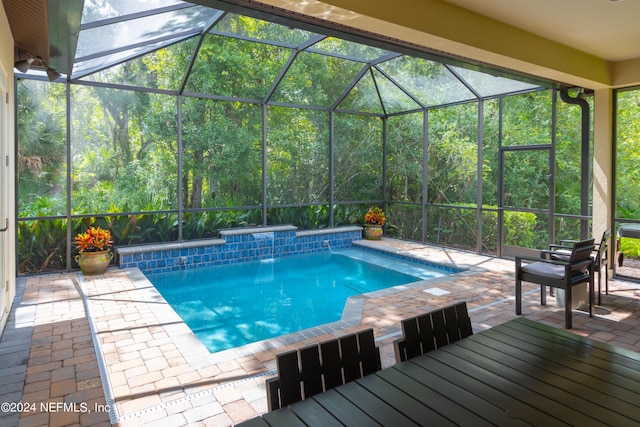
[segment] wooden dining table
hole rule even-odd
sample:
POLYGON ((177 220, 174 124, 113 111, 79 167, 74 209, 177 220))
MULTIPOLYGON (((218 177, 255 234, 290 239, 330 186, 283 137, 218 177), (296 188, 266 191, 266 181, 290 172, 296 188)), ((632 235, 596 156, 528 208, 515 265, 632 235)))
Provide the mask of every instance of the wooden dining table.
POLYGON ((535 425, 540 426, 570 425, 581 426, 640 426, 640 353, 613 346, 524 318, 517 318, 426 354, 392 366, 360 379, 242 423, 242 427, 261 426, 445 426, 449 425, 470 426, 494 425, 505 426, 535 425))

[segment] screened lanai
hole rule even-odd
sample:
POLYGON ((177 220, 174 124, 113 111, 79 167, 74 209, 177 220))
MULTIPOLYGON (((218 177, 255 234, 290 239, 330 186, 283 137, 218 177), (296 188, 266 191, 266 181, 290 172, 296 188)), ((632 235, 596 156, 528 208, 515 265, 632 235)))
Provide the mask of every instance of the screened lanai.
MULTIPOLYGON (((527 36, 514 22, 510 33, 497 21, 455 9, 453 4, 514 6, 501 0, 408 0, 400 2, 337 0, 233 0, 184 2, 62 0, 49 2, 49 56, 31 62, 25 73, 13 47, 20 43, 9 12, 0 11, 0 41, 0 123, 0 262, 0 322, 5 402, 98 402, 102 412, 3 414, 10 425, 74 422, 81 424, 190 424, 233 425, 266 411, 264 380, 276 374, 275 353, 325 340, 325 336, 278 342, 267 350, 228 359, 214 353, 199 353, 200 346, 149 283, 145 270, 122 265, 92 277, 78 272, 74 236, 92 223, 112 230, 117 253, 217 245, 233 232, 249 234, 265 229, 298 228, 290 234, 322 239, 334 229, 355 230, 370 207, 381 206, 387 215, 386 235, 380 242, 356 241, 353 246, 413 255, 421 260, 473 269, 445 280, 364 301, 354 323, 331 332, 332 336, 371 326, 386 367, 394 364, 392 342, 402 335, 400 320, 453 302, 467 301, 475 334, 514 318, 514 254, 540 249, 563 238, 600 237, 604 229, 612 227, 612 258, 619 240, 626 270, 633 266, 631 239, 616 239, 620 223, 640 224, 639 156, 640 56, 636 75, 614 45, 595 60, 560 46, 562 39, 527 36), (433 42, 432 34, 452 42, 447 45, 433 42)), ((631 333, 638 318, 636 284, 619 278, 617 269, 592 318, 574 310, 574 330, 591 342, 603 341, 638 352, 640 345, 631 333)), ((525 287, 523 317, 563 329, 563 310, 552 298, 542 307, 536 285, 525 287)), ((547 10, 544 18, 520 11, 528 24, 565 21, 557 30, 574 29, 557 2, 542 0, 521 5, 547 10)), ((583 29, 602 38, 623 27, 620 19, 597 13, 609 25, 604 36, 580 17, 583 29)), ((6 11, 9 3, 47 4, 40 0, 3 0, 6 11)), ((569 0, 574 12, 596 8, 569 0)), ((632 2, 600 2, 612 7, 632 7, 632 2)))
POLYGON ((52 82, 42 68, 16 74, 18 138, 18 264, 20 273, 75 269, 71 237, 91 223, 112 229, 116 246, 210 238, 229 227, 290 224, 304 230, 362 223, 364 214, 371 205, 383 207, 387 215, 386 235, 502 256, 512 248, 539 248, 561 238, 573 238, 590 233, 590 99, 585 93, 533 78, 348 31, 221 3, 216 8, 168 0, 151 2, 89 1, 76 13, 77 47, 51 58, 47 66, 63 74, 52 82))

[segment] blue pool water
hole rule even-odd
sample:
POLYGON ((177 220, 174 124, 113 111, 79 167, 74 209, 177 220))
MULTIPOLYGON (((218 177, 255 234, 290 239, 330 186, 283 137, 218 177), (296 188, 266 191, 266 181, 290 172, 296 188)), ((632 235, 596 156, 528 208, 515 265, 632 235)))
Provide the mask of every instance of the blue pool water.
POLYGON ((148 278, 167 301, 211 352, 215 352, 340 320, 345 303, 348 297, 403 284, 444 276, 452 272, 353 248, 330 252, 326 252, 154 274, 147 274, 148 278))

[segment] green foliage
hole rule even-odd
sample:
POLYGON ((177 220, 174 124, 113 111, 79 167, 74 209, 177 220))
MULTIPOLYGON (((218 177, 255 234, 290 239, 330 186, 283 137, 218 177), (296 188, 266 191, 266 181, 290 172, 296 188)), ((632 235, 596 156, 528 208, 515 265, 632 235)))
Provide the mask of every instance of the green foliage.
MULTIPOLYGON (((640 213, 640 156, 640 90, 633 90, 619 93, 617 109, 616 166, 616 218, 623 219, 640 219, 640 213)), ((627 257, 640 258, 640 240, 632 238, 620 238, 620 249, 627 257)))
MULTIPOLYGON (((580 195, 582 180, 577 178, 581 176, 581 109, 577 106, 560 102, 556 104, 558 109, 557 120, 557 126, 555 148, 555 175, 556 212, 564 214, 571 214, 576 215, 581 214, 580 195)), ((593 149, 588 160, 589 164, 593 164, 593 149)), ((591 193, 592 190, 591 179, 588 186, 591 193)), ((588 98, 589 103, 593 104, 593 98, 588 98)), ((593 118, 590 122, 593 128, 593 118)))
POLYGON ((18 154, 17 170, 18 174, 18 204, 21 217, 33 217, 41 215, 63 215, 65 211, 65 160, 66 154, 65 143, 66 139, 64 85, 22 80, 18 82, 18 114, 17 118, 18 154))
POLYGON ((287 224, 296 226, 301 230, 309 230, 325 228, 329 226, 328 206, 324 205, 316 205, 312 206, 279 208, 267 209, 267 225, 283 225, 287 224))
POLYGON ((340 58, 313 53, 306 52, 299 54, 291 68, 289 69, 274 95, 274 100, 299 105, 320 105, 328 107, 341 95, 361 69, 362 65, 358 63, 340 58))
POLYGON ((91 217, 74 220, 72 233, 76 234, 91 226, 97 226, 111 231, 114 244, 114 246, 122 246, 126 245, 176 241, 178 236, 178 231, 177 214, 163 213, 161 214, 137 214, 91 217))
POLYGON ((194 98, 187 98, 183 104, 183 137, 184 141, 183 160, 183 179, 184 188, 182 205, 187 208, 248 206, 257 205, 261 202, 262 188, 261 183, 262 153, 261 110, 255 105, 236 102, 225 102, 194 98))
POLYGON ((392 117, 387 120, 387 167, 388 173, 386 194, 388 199, 396 201, 418 202, 422 200, 422 167, 424 148, 423 126, 424 116, 422 112, 400 116, 392 117))
POLYGON ((73 159, 72 176, 73 187, 72 208, 74 213, 81 214, 106 212, 115 200, 122 206, 129 206, 132 210, 139 211, 149 206, 155 209, 169 209, 175 206, 177 166, 175 160, 177 134, 175 128, 166 117, 168 111, 175 117, 176 111, 175 97, 111 89, 83 87, 74 89, 74 98, 72 114, 73 129, 71 150, 73 159), (161 122, 159 117, 165 117, 161 122))
MULTIPOLYGON (((427 242, 474 251, 476 250, 477 216, 476 207, 462 204, 455 207, 448 208, 432 206, 428 208, 427 242)), ((504 240, 506 244, 532 248, 543 248, 547 246, 546 228, 541 228, 539 220, 535 214, 527 212, 514 212, 506 211, 505 215, 504 224, 505 233, 504 240)), ((482 252, 495 254, 497 250, 498 238, 498 214, 496 206, 483 206, 482 217, 482 252)), ((392 211, 401 237, 413 240, 420 240, 420 227, 416 227, 416 223, 420 221, 421 212, 419 206, 412 209, 403 208, 409 215, 401 215, 396 206, 392 211)))
POLYGON ((482 156, 482 199, 484 204, 489 205, 497 205, 499 197, 498 191, 499 175, 499 160, 500 154, 499 150, 500 142, 500 102, 499 98, 483 102, 483 138, 481 142, 482 156))
POLYGON ((616 160, 616 218, 640 219, 640 213, 640 166, 640 90, 621 92, 618 97, 617 117, 616 160))
POLYGON ((625 256, 633 258, 640 258, 640 239, 632 238, 620 238, 620 251, 625 254, 625 256))
POLYGON ((475 203, 477 195, 477 104, 463 104, 457 106, 431 110, 429 114, 428 190, 429 202, 439 204, 464 203, 475 203))
POLYGON ((18 268, 21 273, 34 273, 52 270, 62 270, 66 268, 66 249, 67 245, 66 230, 66 221, 61 219, 45 220, 22 221, 18 222, 18 268))
MULTIPOLYGON (((505 234, 504 239, 504 243, 509 245, 530 248, 546 248, 548 244, 548 234, 546 225, 543 221, 544 227, 541 227, 539 219, 536 214, 529 212, 511 212, 509 211, 504 214, 505 218, 504 225, 505 234)), ((497 213, 491 213, 497 216, 497 213)))
POLYGON ((387 210, 389 219, 385 231, 387 235, 398 237, 409 240, 422 241, 422 211, 420 205, 402 204, 390 204, 387 210))
POLYGON ((261 99, 265 97, 270 87, 292 53, 292 49, 262 43, 258 43, 216 35, 208 35, 203 42, 186 86, 188 91, 192 92, 252 99, 261 99))
POLYGON ((541 92, 534 92, 513 96, 503 98, 503 146, 543 145, 551 143, 551 124, 552 120, 551 99, 551 91, 543 91, 541 92))
POLYGON ((185 212, 183 219, 183 239, 202 239, 206 238, 219 237, 219 231, 223 229, 251 226, 256 226, 261 224, 261 211, 256 209, 247 210, 235 209, 230 210, 199 212, 185 212))
POLYGON ((549 209, 549 161, 550 151, 544 150, 510 151, 504 153, 504 206, 509 207, 520 208, 549 209))
POLYGON ((360 225, 364 225, 364 216, 370 206, 367 205, 345 204, 342 204, 334 206, 334 226, 360 225))
POLYGON ((334 150, 335 164, 334 168, 335 184, 335 198, 339 201, 368 200, 379 200, 383 197, 381 172, 382 168, 382 134, 381 121, 375 117, 341 114, 337 114, 335 118, 335 145, 334 150))
POLYGON ((329 118, 328 112, 279 107, 270 107, 268 111, 269 132, 267 136, 267 186, 268 203, 276 205, 326 202, 329 197, 329 118))

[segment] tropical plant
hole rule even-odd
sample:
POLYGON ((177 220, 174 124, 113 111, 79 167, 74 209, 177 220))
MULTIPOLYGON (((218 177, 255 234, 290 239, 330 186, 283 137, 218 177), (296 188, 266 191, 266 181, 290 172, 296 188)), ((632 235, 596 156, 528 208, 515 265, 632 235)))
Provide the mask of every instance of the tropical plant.
POLYGON ((97 227, 88 227, 86 232, 77 234, 74 241, 77 249, 81 252, 97 252, 105 250, 112 245, 112 237, 110 231, 97 227))
POLYGON ((381 226, 385 224, 386 218, 384 213, 381 208, 377 207, 371 207, 365 215, 364 220, 365 224, 370 225, 379 225, 381 226))
POLYGON ((66 264, 66 221, 61 219, 54 219, 52 220, 42 220, 22 221, 18 222, 18 255, 19 263, 18 268, 21 273, 28 273, 41 272, 47 270, 63 270, 66 264))

